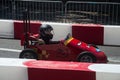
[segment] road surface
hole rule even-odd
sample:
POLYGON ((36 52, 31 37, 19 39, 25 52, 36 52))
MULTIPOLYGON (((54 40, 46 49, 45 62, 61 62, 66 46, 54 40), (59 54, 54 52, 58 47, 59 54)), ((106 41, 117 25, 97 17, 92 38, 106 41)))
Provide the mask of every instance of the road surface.
MULTIPOLYGON (((8 39, 0 39, 0 57, 5 58, 19 58, 19 54, 23 48, 23 47, 20 46, 20 40, 8 39)), ((105 52, 108 58, 109 62, 108 64, 120 64, 120 47, 106 46, 98 46, 101 50, 105 52)))

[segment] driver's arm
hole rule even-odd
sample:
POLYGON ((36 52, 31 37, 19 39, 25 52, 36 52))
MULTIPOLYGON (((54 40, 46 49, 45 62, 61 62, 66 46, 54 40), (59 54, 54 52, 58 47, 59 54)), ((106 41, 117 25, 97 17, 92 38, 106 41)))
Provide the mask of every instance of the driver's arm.
POLYGON ((43 39, 39 39, 39 36, 35 37, 37 36, 32 35, 29 37, 38 42, 38 44, 45 44, 44 40, 43 39))

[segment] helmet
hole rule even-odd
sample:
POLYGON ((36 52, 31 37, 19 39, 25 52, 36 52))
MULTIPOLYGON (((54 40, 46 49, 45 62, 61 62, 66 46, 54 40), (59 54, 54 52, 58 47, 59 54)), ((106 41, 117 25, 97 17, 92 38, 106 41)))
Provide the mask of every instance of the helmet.
POLYGON ((40 27, 40 38, 42 38, 46 43, 50 41, 50 39, 54 38, 53 37, 53 34, 51 32, 53 29, 51 25, 46 24, 42 24, 40 27))
POLYGON ((53 29, 50 25, 46 24, 42 24, 40 28, 40 31, 41 33, 47 31, 52 31, 53 29))

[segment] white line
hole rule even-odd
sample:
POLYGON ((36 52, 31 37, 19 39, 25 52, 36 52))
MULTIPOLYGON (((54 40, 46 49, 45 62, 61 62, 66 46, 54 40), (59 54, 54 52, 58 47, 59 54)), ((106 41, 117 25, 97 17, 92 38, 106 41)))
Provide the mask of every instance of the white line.
POLYGON ((115 62, 120 63, 120 60, 114 60, 110 59, 109 62, 115 62))
POLYGON ((21 52, 22 50, 13 49, 1 48, 0 49, 2 51, 6 51, 17 52, 21 52))
POLYGON ((112 57, 108 57, 108 61, 111 62, 116 62, 120 63, 120 58, 118 57, 116 58, 112 57))

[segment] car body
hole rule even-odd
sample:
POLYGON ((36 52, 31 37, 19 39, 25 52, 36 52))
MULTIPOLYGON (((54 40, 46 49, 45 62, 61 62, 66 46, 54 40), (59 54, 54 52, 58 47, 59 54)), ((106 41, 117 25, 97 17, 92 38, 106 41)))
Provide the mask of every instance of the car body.
MULTIPOLYGON (((106 63, 108 62, 107 57, 104 52, 99 49, 98 47, 91 45, 88 44, 82 41, 76 39, 72 37, 67 38, 66 40, 60 41, 60 43, 56 44, 49 44, 37 45, 34 43, 35 39, 31 39, 29 33, 27 41, 28 39, 27 47, 20 53, 19 57, 22 58, 34 59, 41 60, 46 60, 61 61, 68 61, 83 62, 98 63, 106 63)), ((24 36, 21 41, 23 46, 25 43, 25 41, 24 36)))

